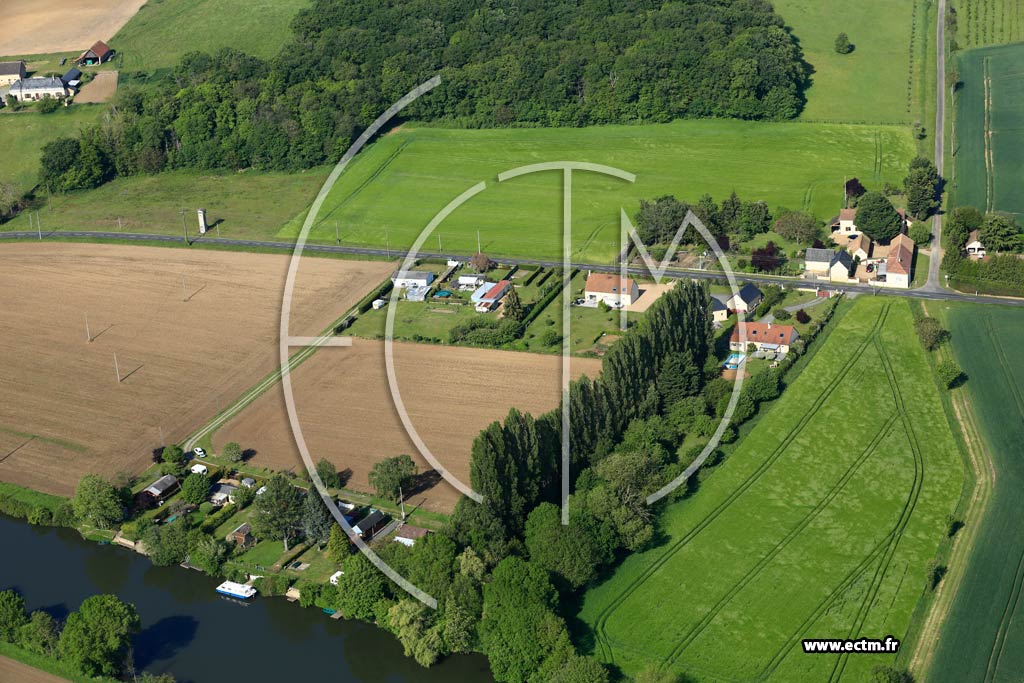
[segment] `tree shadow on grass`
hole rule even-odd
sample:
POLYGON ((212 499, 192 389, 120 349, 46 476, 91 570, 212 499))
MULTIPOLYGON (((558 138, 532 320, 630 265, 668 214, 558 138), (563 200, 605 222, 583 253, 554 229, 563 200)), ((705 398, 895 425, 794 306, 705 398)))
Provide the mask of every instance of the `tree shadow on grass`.
POLYGON ((435 470, 432 469, 416 475, 411 479, 409 490, 405 492, 405 496, 407 497, 422 493, 439 483, 442 479, 441 474, 435 470))

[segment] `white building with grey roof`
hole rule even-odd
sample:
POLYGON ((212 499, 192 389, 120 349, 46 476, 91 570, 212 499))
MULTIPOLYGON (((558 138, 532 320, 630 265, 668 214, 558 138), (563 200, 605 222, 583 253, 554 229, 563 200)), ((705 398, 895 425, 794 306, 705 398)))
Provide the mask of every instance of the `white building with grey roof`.
POLYGON ((21 102, 37 101, 49 97, 60 99, 67 97, 68 91, 60 77, 34 77, 32 78, 23 78, 13 83, 10 88, 9 95, 21 102))

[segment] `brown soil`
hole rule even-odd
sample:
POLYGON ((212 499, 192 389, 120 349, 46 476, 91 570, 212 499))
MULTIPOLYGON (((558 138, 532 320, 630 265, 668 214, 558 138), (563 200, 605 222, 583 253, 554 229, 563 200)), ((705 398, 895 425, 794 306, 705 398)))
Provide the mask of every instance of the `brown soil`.
MULTIPOLYGON (((418 344, 396 343, 394 356, 398 385, 412 422, 435 457, 458 478, 469 485, 469 457, 473 438, 490 422, 502 419, 513 406, 536 415, 558 406, 561 357, 548 355, 418 344)), ((292 373, 296 411, 313 461, 325 458, 350 475, 348 487, 370 492, 368 473, 377 460, 405 453, 412 455, 422 473, 431 470, 406 433, 389 392, 382 342, 355 339, 351 348, 323 348, 292 373)), ((214 449, 231 440, 256 451, 252 464, 277 469, 301 471, 304 467, 293 439, 280 386, 275 386, 214 434, 214 449)), ((442 479, 435 486, 409 499, 431 510, 450 512, 460 493, 442 479)), ((599 373, 600 362, 593 359, 572 359, 573 375, 599 373)))
POLYGON ((0 681, 7 683, 64 683, 64 679, 0 655, 0 681))
POLYGON ((99 40, 108 40, 134 15, 146 0, 6 0, 3 4, 3 30, 0 34, 0 55, 28 55, 79 50, 83 51, 99 40))
POLYGON ((637 300, 627 307, 628 312, 644 312, 666 292, 675 286, 675 282, 664 284, 659 284, 645 283, 639 285, 640 295, 637 300))
POLYGON ((74 96, 74 102, 79 103, 101 103, 109 101, 117 91, 118 71, 102 71, 95 74, 94 79, 82 87, 80 91, 74 96))
MULTIPOLYGON (((0 296, 4 300, 3 333, 0 337, 0 436, 0 479, 63 496, 71 493, 82 474, 142 471, 151 461, 153 449, 160 447, 160 429, 167 442, 180 441, 278 366, 279 319, 287 256, 129 246, 24 242, 0 246, 0 296), (93 341, 87 342, 85 320, 87 314, 93 341), (123 381, 115 379, 114 353, 123 381)), ((316 335, 386 277, 395 265, 383 262, 306 258, 301 263, 292 310, 292 335, 316 335)))

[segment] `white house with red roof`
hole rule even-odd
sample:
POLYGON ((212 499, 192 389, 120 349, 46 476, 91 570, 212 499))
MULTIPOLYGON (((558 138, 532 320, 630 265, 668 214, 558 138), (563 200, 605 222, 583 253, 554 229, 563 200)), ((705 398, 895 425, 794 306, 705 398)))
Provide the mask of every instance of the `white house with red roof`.
POLYGON ((495 309, 500 301, 510 289, 512 283, 508 280, 501 280, 490 287, 478 298, 474 298, 476 304, 475 309, 478 312, 485 313, 495 309))
POLYGON ((741 342, 738 323, 734 329, 730 338, 730 350, 735 351, 747 351, 750 344, 754 345, 757 351, 768 351, 785 354, 789 352, 791 344, 799 337, 793 326, 770 323, 749 322, 745 324, 746 334, 746 345, 741 342))
POLYGON ((639 298, 640 292, 637 284, 632 278, 623 278, 617 275, 591 272, 588 276, 584 289, 584 297, 586 302, 596 304, 603 302, 610 307, 628 306, 639 298))

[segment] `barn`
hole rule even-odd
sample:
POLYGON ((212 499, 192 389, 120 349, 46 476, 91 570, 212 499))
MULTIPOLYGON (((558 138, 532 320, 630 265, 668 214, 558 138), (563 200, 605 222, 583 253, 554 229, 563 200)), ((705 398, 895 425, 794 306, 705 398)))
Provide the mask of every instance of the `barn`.
POLYGON ((96 41, 91 47, 83 52, 79 57, 74 60, 74 63, 85 66, 93 66, 101 64, 107 61, 113 56, 114 52, 111 48, 102 41, 96 41))

